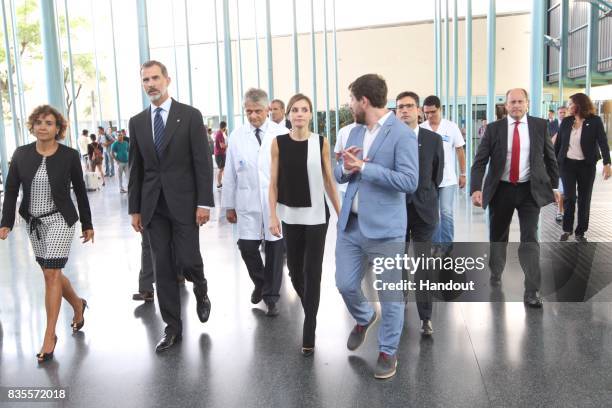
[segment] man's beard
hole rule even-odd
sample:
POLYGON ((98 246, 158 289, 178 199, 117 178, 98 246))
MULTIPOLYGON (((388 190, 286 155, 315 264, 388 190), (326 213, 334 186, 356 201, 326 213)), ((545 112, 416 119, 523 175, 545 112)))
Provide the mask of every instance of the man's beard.
POLYGON ((365 120, 365 112, 361 111, 362 112, 354 112, 353 115, 356 123, 362 125, 366 123, 365 120))
POLYGON ((151 94, 147 93, 148 99, 149 97, 150 102, 155 102, 157 101, 163 96, 167 93, 167 90, 163 91, 160 91, 156 94, 151 94))

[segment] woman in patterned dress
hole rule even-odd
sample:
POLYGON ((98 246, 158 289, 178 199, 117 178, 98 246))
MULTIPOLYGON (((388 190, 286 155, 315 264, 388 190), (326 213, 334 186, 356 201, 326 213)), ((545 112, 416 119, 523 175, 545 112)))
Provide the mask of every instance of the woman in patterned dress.
POLYGON ((69 280, 62 272, 67 261, 74 234, 75 224, 80 215, 83 243, 90 241, 93 243, 94 234, 89 206, 78 152, 59 143, 66 131, 66 121, 60 113, 49 105, 41 105, 34 110, 28 120, 28 128, 38 141, 20 147, 15 150, 6 179, 5 188, 5 197, 0 225, 0 239, 6 239, 13 227, 15 219, 15 208, 20 186, 23 188, 23 198, 18 212, 27 222, 27 230, 37 261, 43 272, 45 280, 45 303, 47 323, 43 344, 37 356, 39 363, 52 359, 57 339, 55 333, 62 297, 66 299, 74 311, 73 321, 71 325, 73 332, 80 330, 84 323, 83 313, 88 303, 76 294, 69 280), (77 199, 78 214, 71 198, 71 183, 77 199))

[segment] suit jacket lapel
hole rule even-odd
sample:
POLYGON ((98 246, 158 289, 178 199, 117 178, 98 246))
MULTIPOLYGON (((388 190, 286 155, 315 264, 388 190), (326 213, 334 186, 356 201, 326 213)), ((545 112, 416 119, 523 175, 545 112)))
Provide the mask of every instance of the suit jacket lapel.
MULTIPOLYGON (((347 141, 346 147, 354 146, 363 149, 363 143, 365 134, 365 126, 360 126, 350 133, 352 134, 347 141)), ((357 157, 361 159, 363 158, 363 150, 358 153, 357 157)))
POLYGON ((173 98, 166 122, 164 139, 160 147, 160 152, 164 151, 168 145, 175 132, 180 125, 181 121, 181 110, 177 102, 173 98))
MULTIPOLYGON (((507 118, 499 122, 499 127, 498 131, 500 134, 500 146, 502 153, 501 158, 504 164, 507 157, 508 149, 508 123, 507 118)), ((502 169, 503 172, 503 166, 502 169)))
POLYGON ((529 160, 530 166, 533 170, 534 166, 533 162, 536 155, 532 153, 535 151, 536 137, 539 140, 540 137, 534 125, 534 122, 530 116, 527 116, 527 121, 529 137, 530 149, 530 156, 529 160))
POLYGON ((155 150, 154 143, 154 137, 152 128, 151 117, 151 107, 142 112, 143 127, 144 131, 143 140, 139 142, 142 147, 142 153, 144 156, 145 152, 149 156, 154 158, 154 159, 158 164, 158 159, 157 154, 155 150))
POLYGON ((373 159, 376 153, 382 144, 386 136, 390 132, 393 122, 394 116, 392 113, 384 123, 378 134, 370 147, 367 157, 371 160, 373 159))

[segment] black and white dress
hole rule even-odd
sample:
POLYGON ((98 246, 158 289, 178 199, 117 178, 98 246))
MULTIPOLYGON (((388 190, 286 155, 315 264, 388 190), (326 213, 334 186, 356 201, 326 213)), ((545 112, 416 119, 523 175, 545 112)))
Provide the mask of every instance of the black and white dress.
POLYGON ((44 157, 32 181, 31 189, 30 206, 29 210, 31 217, 28 223, 29 236, 37 261, 42 268, 57 269, 63 269, 67 261, 71 244, 74 236, 75 226, 69 227, 54 203, 53 199, 46 166, 46 157, 44 157))
POLYGON ((312 132, 308 139, 300 141, 292 139, 289 134, 277 136, 278 152, 278 200, 277 210, 282 223, 282 232, 286 242, 286 253, 287 265, 292 284, 300 299, 304 310, 303 337, 303 347, 310 348, 315 346, 315 335, 320 297, 320 290, 325 243, 329 217, 329 210, 326 200, 323 171, 323 152, 324 138, 312 132))

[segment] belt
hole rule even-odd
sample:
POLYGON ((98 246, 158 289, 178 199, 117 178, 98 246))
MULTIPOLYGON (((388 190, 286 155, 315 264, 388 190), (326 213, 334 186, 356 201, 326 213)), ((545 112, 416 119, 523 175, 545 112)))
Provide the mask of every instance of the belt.
POLYGON ((509 181, 500 180, 500 183, 502 183, 514 186, 519 186, 529 184, 530 182, 529 180, 524 182, 519 182, 515 183, 507 182, 509 181))
POLYGON ((30 214, 29 234, 33 234, 31 233, 35 231, 37 239, 40 240, 40 228, 43 224, 41 219, 55 214, 59 212, 57 209, 52 211, 36 217, 30 214))

